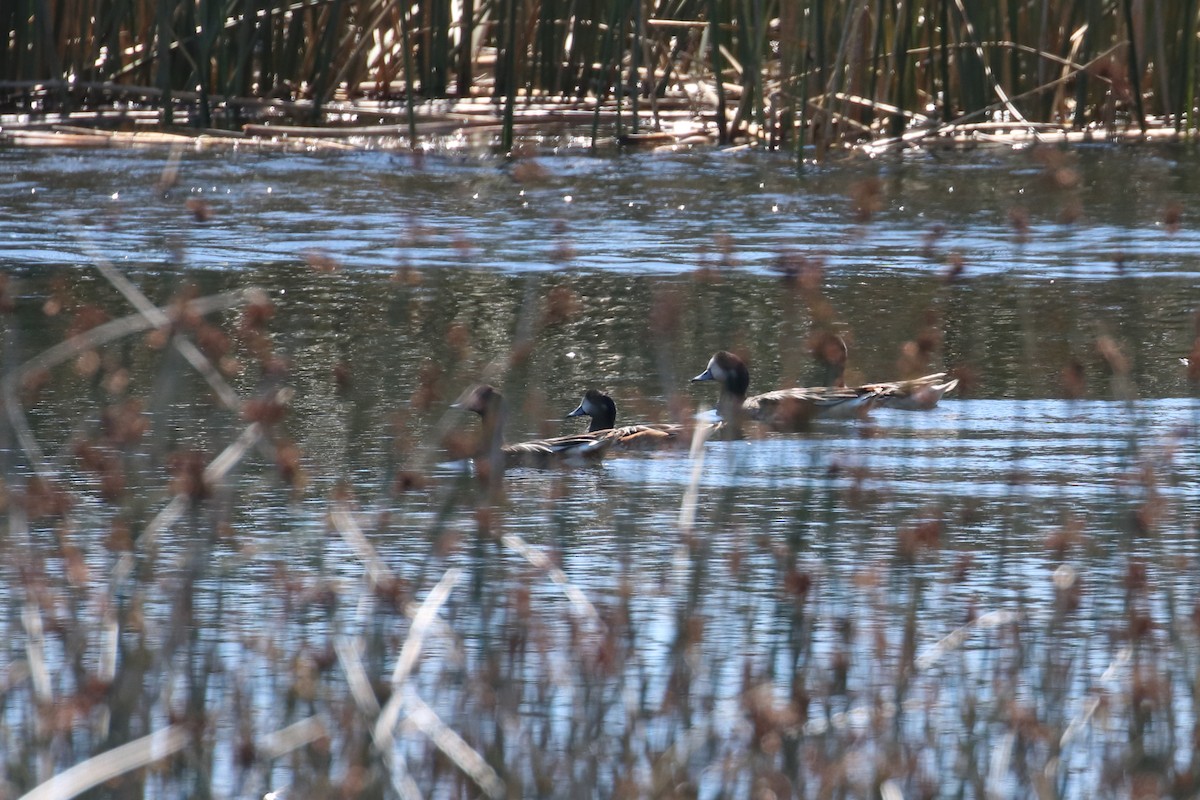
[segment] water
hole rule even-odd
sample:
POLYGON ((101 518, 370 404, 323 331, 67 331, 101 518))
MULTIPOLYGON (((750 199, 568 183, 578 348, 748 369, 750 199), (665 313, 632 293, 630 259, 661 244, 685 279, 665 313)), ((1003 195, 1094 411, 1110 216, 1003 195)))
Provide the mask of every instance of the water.
MULTIPOLYGON (((216 498, 139 548, 147 575, 114 591, 152 623, 148 646, 168 654, 146 668, 144 702, 125 739, 156 728, 195 694, 198 665, 221 664, 206 695, 216 735, 210 775, 218 795, 256 795, 278 786, 349 786, 367 733, 335 648, 354 641, 377 688, 386 686, 410 624, 405 616, 451 568, 464 570, 431 629, 411 687, 523 795, 647 794, 667 778, 708 798, 784 780, 802 797, 836 786, 862 795, 887 778, 915 794, 1025 796, 1042 774, 1073 798, 1182 772, 1195 708, 1186 689, 1200 650, 1188 616, 1196 595, 1197 397, 1179 358, 1194 347, 1199 234, 1187 216, 1171 231, 1172 206, 1192 207, 1193 149, 1091 147, 1052 157, 1034 152, 925 153, 805 167, 765 154, 684 153, 594 157, 546 152, 516 163, 479 155, 184 153, 175 185, 159 186, 167 152, 1 150, 0 260, 17 303, 4 340, 4 373, 61 340, 85 307, 121 317, 131 309, 89 264, 99 250, 160 304, 189 284, 202 293, 260 285, 275 303, 267 356, 239 328, 237 311, 214 317, 233 341, 228 375, 243 397, 294 389, 287 418, 268 433, 272 448, 250 450, 216 498), (962 388, 930 413, 875 411, 868 420, 818 423, 807 433, 708 443, 700 466, 684 452, 614 455, 593 469, 511 472, 493 503, 443 449, 445 431, 478 427, 446 406, 484 374, 506 391, 511 441, 579 430, 565 415, 588 385, 610 390, 625 421, 684 419, 715 401, 712 385, 689 385, 715 349, 734 348, 750 361, 753 391, 816 381, 807 336, 825 326, 849 339, 851 383, 952 367, 962 388), (260 737, 314 714, 329 730, 330 760, 240 763, 237 736, 260 737), (361 551, 328 521, 332 497, 351 497, 369 541, 398 582, 379 590, 366 585, 361 551), (1003 625, 967 627, 961 644, 911 670, 906 664, 987 611, 1011 614, 1003 625), (194 640, 170 637, 185 588, 191 587, 194 640), (1082 738, 1060 742, 1092 697, 1106 704, 1082 738), (278 454, 295 444, 300 473, 282 474, 278 454), (694 525, 681 511, 694 486, 694 525), (879 207, 859 216, 853 196, 879 207)), ((135 534, 168 500, 174 452, 218 453, 245 428, 175 356, 136 333, 104 348, 96 364, 72 357, 25 400, 32 432, 75 500, 68 518, 33 516, 28 541, 11 533, 2 574, 7 665, 29 660, 19 586, 44 585, 53 693, 65 706, 103 661, 102 611, 124 528, 135 534), (101 413, 127 396, 142 399, 151 424, 143 439, 117 443, 101 413), (84 439, 115 455, 127 488, 113 504, 79 453, 84 439), (63 578, 76 553, 91 577, 78 585, 63 578), (64 668, 80 647, 82 673, 64 668)), ((5 750, 15 763, 41 763, 30 685, 6 684, 5 750)), ((453 794, 463 771, 432 759, 428 737, 405 727, 398 750, 429 797, 453 794)), ((108 723, 89 705, 62 734, 84 756, 100 749, 108 723)), ((6 432, 5 481, 19 497, 30 466, 6 432)), ((185 769, 155 795, 203 790, 185 769)), ((128 622, 118 629, 125 649, 137 639, 128 622)), ((389 780, 368 758, 368 782, 389 780)))

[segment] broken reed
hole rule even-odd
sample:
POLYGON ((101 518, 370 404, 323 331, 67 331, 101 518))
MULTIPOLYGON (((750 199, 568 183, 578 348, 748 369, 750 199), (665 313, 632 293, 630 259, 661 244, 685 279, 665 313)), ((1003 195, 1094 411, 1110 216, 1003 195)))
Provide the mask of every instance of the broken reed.
POLYGON ((1072 125, 1153 125, 1195 129, 1197 1, 1185 0, 1140 4, 1132 0, 1027 0, 1020 2, 869 0, 705 0, 533 2, 514 0, 422 0, 408 5, 376 0, 321 0, 230 4, 211 0, 63 0, 57 3, 3 4, 7 38, 0 39, 1 108, 89 108, 130 100, 156 106, 167 125, 181 108, 195 127, 236 127, 266 100, 299 102, 289 112, 314 122, 329 121, 322 109, 333 99, 373 98, 406 103, 455 96, 489 96, 505 108, 505 144, 511 144, 513 108, 518 101, 561 100, 616 102, 634 114, 649 107, 682 87, 715 119, 723 142, 748 134, 772 145, 811 142, 820 146, 887 135, 928 120, 982 122, 994 114, 1007 120, 1072 125))

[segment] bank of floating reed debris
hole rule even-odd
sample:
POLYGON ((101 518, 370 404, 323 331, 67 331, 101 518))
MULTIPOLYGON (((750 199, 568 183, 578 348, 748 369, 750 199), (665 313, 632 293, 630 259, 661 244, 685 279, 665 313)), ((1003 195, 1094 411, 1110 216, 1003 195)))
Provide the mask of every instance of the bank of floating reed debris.
POLYGON ((884 148, 948 136, 1175 136, 1196 131, 1197 0, 1015 0, 1003 4, 978 0, 653 0, 582 0, 573 3, 515 0, 418 0, 404 5, 382 0, 321 0, 232 3, 215 0, 63 0, 55 3, 5 3, 0 12, 7 37, 0 40, 0 108, 8 135, 43 142, 30 128, 60 124, 82 137, 80 128, 155 127, 229 136, 312 135, 312 128, 337 127, 343 136, 380 136, 415 143, 421 136, 474 127, 510 147, 516 134, 553 132, 566 123, 618 135, 624 141, 671 141, 693 135, 724 144, 749 141, 776 148, 826 148, 868 142, 884 148))

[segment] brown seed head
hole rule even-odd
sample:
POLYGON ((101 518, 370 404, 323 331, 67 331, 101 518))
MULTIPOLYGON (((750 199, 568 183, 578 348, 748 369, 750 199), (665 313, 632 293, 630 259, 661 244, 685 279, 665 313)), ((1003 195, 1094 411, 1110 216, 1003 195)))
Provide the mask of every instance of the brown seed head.
POLYGON ((1075 400, 1084 396, 1086 392, 1086 374, 1084 366, 1078 359, 1072 358, 1062 370, 1061 377, 1064 395, 1066 399, 1075 400))
POLYGON ((1164 209, 1163 214, 1163 223, 1167 233, 1172 235, 1177 234, 1181 227, 1183 216, 1183 205, 1178 201, 1170 201, 1164 209))
POLYGON ((850 187, 849 193, 855 220, 860 223, 869 222, 874 215, 884 207, 883 184, 879 178, 874 176, 854 183, 850 187))
POLYGON ((208 460, 204 454, 193 450, 180 450, 170 456, 168 466, 171 477, 169 487, 172 494, 186 496, 192 503, 198 503, 207 499, 212 491, 204 475, 208 460))
POLYGON ((209 221, 213 214, 211 206, 208 202, 197 198, 190 198, 185 202, 185 207, 192 215, 197 222, 204 223, 209 221))

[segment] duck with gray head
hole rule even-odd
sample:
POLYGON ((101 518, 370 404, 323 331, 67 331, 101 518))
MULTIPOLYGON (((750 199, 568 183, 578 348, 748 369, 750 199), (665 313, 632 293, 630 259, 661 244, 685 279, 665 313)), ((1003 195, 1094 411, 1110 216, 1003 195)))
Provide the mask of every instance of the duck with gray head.
POLYGON ((739 429, 741 421, 748 419, 764 422, 774 430, 787 431, 805 430, 813 418, 852 418, 864 413, 872 399, 870 394, 842 387, 819 387, 783 389, 748 397, 749 371, 742 359, 727 351, 719 351, 712 356, 705 371, 693 378, 692 382, 716 381, 721 389, 717 407, 718 416, 727 424, 739 429))
POLYGON ((613 447, 628 450, 643 450, 666 449, 688 446, 690 439, 686 434, 684 426, 677 424, 642 424, 616 427, 617 406, 610 396, 596 389, 589 389, 585 393, 578 407, 567 415, 568 417, 587 416, 591 419, 586 434, 609 439, 613 447))
POLYGON ((475 456, 476 460, 485 459, 495 468, 529 467, 543 469, 561 466, 594 463, 602 459, 611 444, 607 439, 587 434, 505 444, 503 436, 506 408, 502 394, 493 385, 481 384, 467 391, 454 406, 470 411, 480 416, 482 423, 480 443, 475 456))

